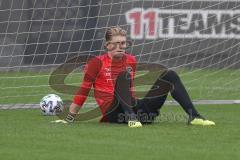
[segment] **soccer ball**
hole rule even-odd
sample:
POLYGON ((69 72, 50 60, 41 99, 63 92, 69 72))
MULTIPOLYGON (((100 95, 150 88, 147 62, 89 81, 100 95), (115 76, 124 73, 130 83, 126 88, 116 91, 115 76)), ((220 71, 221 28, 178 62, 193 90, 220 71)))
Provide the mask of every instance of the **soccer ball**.
POLYGON ((40 104, 40 108, 44 116, 45 115, 55 115, 60 113, 64 111, 63 110, 64 108, 62 99, 57 95, 55 94, 49 94, 45 96, 41 99, 40 104))

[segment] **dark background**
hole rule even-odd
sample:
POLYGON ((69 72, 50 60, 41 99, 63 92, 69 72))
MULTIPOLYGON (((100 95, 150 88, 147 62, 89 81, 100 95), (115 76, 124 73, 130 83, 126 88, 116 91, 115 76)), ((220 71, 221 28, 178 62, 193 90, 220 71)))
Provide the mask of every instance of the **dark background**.
MULTIPOLYGON (((228 9, 240 9, 240 2, 208 1, 194 1, 190 2, 178 1, 145 1, 111 0, 2 0, 0 8, 0 67, 4 68, 38 67, 49 64, 48 66, 61 64, 71 57, 81 54, 86 54, 99 55, 103 50, 103 39, 106 27, 118 25, 130 31, 130 26, 126 23, 125 12, 133 8, 188 9, 219 9, 223 10, 228 9)), ((133 40, 133 46, 129 51, 136 55, 139 61, 144 62, 155 62, 163 64, 169 67, 181 67, 224 68, 240 68, 239 39, 171 39, 144 40, 133 40)))

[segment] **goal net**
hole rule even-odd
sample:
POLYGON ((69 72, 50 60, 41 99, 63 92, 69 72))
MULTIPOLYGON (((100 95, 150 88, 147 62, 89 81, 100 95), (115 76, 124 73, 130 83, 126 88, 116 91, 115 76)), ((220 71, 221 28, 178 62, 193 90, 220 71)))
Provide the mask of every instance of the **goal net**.
MULTIPOLYGON (((51 93, 57 93, 64 99, 71 99, 72 95, 64 90, 68 88, 62 87, 62 90, 54 90, 49 82, 52 73, 71 58, 83 55, 98 55, 104 52, 104 36, 106 29, 111 26, 120 26, 128 31, 128 39, 132 41, 132 46, 127 50, 137 57, 138 62, 143 62, 148 64, 155 63, 163 65, 178 72, 191 96, 195 100, 219 100, 223 103, 240 99, 240 86, 239 82, 240 78, 240 44, 240 1, 236 0, 118 0, 7 0, 0 0, 0 98, 0 105, 17 104, 33 104, 38 103, 42 96, 51 93)), ((64 85, 78 86, 81 80, 82 74, 80 67, 76 67, 73 71, 68 74, 64 80, 64 85)))

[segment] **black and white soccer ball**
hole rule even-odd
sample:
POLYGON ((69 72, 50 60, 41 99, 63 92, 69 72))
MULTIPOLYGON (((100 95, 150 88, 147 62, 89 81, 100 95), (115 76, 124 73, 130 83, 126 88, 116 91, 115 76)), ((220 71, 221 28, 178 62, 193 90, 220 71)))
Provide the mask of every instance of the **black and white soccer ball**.
POLYGON ((40 104, 40 108, 44 116, 45 115, 56 115, 62 112, 64 108, 62 99, 57 95, 55 94, 49 94, 45 96, 41 99, 40 104))

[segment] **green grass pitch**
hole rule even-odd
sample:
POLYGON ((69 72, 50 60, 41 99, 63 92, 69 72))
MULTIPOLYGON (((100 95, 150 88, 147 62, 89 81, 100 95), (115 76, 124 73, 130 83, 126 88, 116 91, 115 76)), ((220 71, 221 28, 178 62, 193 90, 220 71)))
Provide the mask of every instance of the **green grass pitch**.
MULTIPOLYGON (((152 159, 173 160, 219 160, 240 159, 240 129, 239 125, 240 119, 240 105, 235 105, 211 105, 197 106, 197 109, 207 118, 216 122, 216 126, 212 127, 192 126, 186 125, 187 120, 184 111, 178 106, 164 106, 161 111, 161 115, 154 124, 145 126, 143 128, 131 129, 126 125, 102 124, 96 119, 86 122, 78 122, 70 125, 54 124, 49 122, 58 118, 54 116, 42 116, 39 109, 0 110, 0 159, 7 160, 66 160, 64 159, 73 160, 79 159, 94 160, 123 159, 148 160, 152 159)), ((205 70, 179 71, 182 79, 192 99, 200 99, 240 99, 239 93, 240 89, 239 76, 240 70, 205 70)), ((34 103, 38 103, 43 96, 50 93, 55 93, 48 85, 49 73, 18 72, 14 73, 0 73, 0 104, 34 103)), ((78 86, 82 78, 82 74, 70 74, 64 83, 78 86)), ((71 100, 73 95, 59 94, 65 100, 71 100)), ((136 89, 142 90, 146 90, 147 86, 136 89)), ((90 97, 89 101, 93 101, 90 97)))
POLYGON ((180 107, 164 106, 161 111, 163 117, 156 120, 158 121, 151 125, 147 125, 142 128, 130 129, 127 125, 107 124, 98 123, 97 119, 87 122, 78 122, 70 125, 58 124, 53 124, 49 122, 57 118, 54 116, 42 116, 39 109, 0 110, 0 151, 1 159, 8 160, 40 160, 44 159, 55 160, 62 160, 66 159, 71 160, 79 159, 84 160, 101 160, 112 159, 110 160, 124 159, 151 160, 149 159, 178 160, 219 160, 240 159, 240 131, 239 122, 240 110, 238 105, 229 105, 225 106, 221 105, 211 106, 196 106, 203 115, 216 122, 216 126, 212 127, 192 126, 186 125, 186 120, 184 112, 180 107))
MULTIPOLYGON (((208 99, 212 100, 219 99, 217 100, 226 99, 239 99, 240 83, 238 83, 239 79, 240 70, 227 69, 225 70, 182 70, 178 71, 178 72, 190 95, 192 99, 199 99, 199 98, 208 100, 208 99)), ((63 94, 57 92, 52 89, 49 85, 49 81, 50 73, 44 72, 35 73, 33 72, 14 72, 6 73, 0 72, 0 104, 33 103, 39 103, 40 99, 45 95, 51 93, 56 93, 61 96, 65 100, 72 100, 73 95, 63 94)), ((81 82, 82 78, 81 72, 77 71, 67 76, 65 80, 65 84, 79 86, 81 82)), ((141 87, 136 87, 137 90, 148 90, 151 86, 141 87)), ((88 100, 93 101, 93 99, 91 98, 88 100)), ((148 79, 145 80, 148 82, 148 79)))

